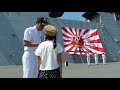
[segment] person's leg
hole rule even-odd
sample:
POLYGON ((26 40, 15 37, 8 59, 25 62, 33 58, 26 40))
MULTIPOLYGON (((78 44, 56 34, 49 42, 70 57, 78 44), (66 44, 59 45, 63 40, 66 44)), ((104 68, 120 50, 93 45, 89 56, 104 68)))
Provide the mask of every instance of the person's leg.
POLYGON ((24 52, 23 58, 22 62, 23 60, 23 78, 33 78, 34 66, 35 68, 34 62, 33 64, 34 60, 33 55, 27 52, 25 54, 24 52))
POLYGON ((36 56, 34 58, 35 61, 34 64, 35 65, 34 68, 33 78, 37 78, 38 76, 38 60, 36 56))
POLYGON ((87 58, 87 64, 90 65, 90 60, 91 59, 87 58))
POLYGON ((103 60, 103 64, 106 64, 106 60, 104 58, 103 60))
POLYGON ((98 64, 98 59, 96 57, 95 62, 95 64, 99 65, 98 64))

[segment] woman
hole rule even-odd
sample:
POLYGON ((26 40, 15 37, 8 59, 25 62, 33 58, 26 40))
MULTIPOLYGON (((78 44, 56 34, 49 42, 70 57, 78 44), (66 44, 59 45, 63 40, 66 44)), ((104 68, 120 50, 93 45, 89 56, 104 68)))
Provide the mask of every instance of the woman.
POLYGON ((35 52, 35 55, 39 56, 38 57, 38 64, 39 78, 62 78, 62 61, 61 54, 63 50, 62 46, 57 42, 56 41, 56 36, 57 38, 58 31, 54 26, 50 25, 46 25, 44 28, 45 37, 45 41, 40 44, 39 45, 35 52))

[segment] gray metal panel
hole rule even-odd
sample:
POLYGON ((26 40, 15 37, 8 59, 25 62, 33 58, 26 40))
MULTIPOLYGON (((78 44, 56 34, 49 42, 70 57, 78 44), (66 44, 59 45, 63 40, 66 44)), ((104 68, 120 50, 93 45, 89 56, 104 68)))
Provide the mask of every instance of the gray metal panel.
MULTIPOLYGON (((119 39, 120 31, 120 23, 115 21, 112 14, 110 13, 103 12, 99 12, 99 13, 101 17, 101 23, 91 22, 76 21, 63 19, 59 19, 51 18, 48 16, 48 12, 1 12, 0 15, 0 37, 0 42, 1 40, 0 47, 0 65, 18 65, 22 64, 23 45, 23 35, 24 31, 27 27, 35 25, 35 21, 38 16, 42 16, 49 17, 50 23, 51 24, 55 26, 59 30, 59 34, 57 38, 57 41, 61 43, 62 47, 63 45, 63 43, 61 26, 67 26, 73 28, 89 28, 93 29, 97 28, 102 44, 105 49, 106 54, 107 58, 107 61, 120 61, 120 53, 119 55, 120 50, 120 37, 119 39), (102 24, 105 24, 105 28, 102 28, 102 24), (115 40, 116 38, 119 42, 115 42, 115 40)), ((71 62, 80 63, 82 62, 80 56, 78 55, 66 55, 62 54, 63 63, 64 62, 66 61, 71 62)), ((86 56, 81 56, 85 63, 86 61, 86 56)), ((101 57, 101 55, 99 55, 99 62, 102 62, 101 57)), ((94 60, 92 56, 91 57, 91 62, 94 62, 94 60)), ((93 18, 93 22, 94 20, 96 18, 93 18)))
POLYGON ((35 21, 37 17, 42 16, 48 17, 48 12, 40 12, 42 13, 38 12, 0 12, 0 32, 1 30, 0 35, 0 42, 1 40, 0 49, 0 65, 21 65, 22 63, 23 46, 23 35, 24 31, 27 27, 35 25, 35 21))

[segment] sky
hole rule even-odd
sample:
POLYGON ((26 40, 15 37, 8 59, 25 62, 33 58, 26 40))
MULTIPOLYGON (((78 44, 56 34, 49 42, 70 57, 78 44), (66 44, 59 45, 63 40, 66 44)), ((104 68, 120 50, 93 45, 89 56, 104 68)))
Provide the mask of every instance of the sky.
POLYGON ((85 19, 86 18, 82 17, 82 12, 64 12, 64 14, 62 15, 63 16, 59 18, 63 19, 67 19, 74 20, 85 21, 85 19))

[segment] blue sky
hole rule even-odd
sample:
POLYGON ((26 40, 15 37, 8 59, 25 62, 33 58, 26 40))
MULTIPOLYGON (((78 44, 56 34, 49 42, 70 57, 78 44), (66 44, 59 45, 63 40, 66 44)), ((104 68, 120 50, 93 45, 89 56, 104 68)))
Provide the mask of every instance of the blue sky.
POLYGON ((63 19, 67 19, 74 20, 85 21, 85 19, 86 18, 82 17, 82 12, 64 12, 64 14, 62 15, 63 16, 59 18, 63 19))

